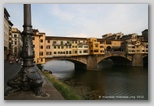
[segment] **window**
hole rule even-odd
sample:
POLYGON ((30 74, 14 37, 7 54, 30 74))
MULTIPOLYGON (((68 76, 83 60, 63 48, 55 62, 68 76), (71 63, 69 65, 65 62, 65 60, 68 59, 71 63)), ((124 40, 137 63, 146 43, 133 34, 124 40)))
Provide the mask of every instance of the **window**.
POLYGON ((103 46, 100 46, 100 48, 103 48, 103 46))
POLYGON ((14 43, 16 46, 17 42, 17 41, 15 41, 14 43))
POLYGON ((50 45, 48 45, 47 44, 46 49, 50 49, 50 45))
POLYGON ((83 53, 88 53, 88 50, 84 50, 83 53))
POLYGON ((84 46, 84 48, 88 48, 88 46, 84 46))
POLYGON ((56 41, 53 41, 53 45, 56 45, 56 41))
POLYGON ((111 41, 106 41, 106 44, 111 44, 111 41))
POLYGON ((16 38, 17 36, 15 33, 14 37, 16 38))
POLYGON ((43 39, 40 39, 40 42, 43 42, 43 39))
POLYGON ((54 49, 56 49, 56 46, 54 46, 54 49))
POLYGON ((40 49, 43 49, 43 46, 40 46, 40 49))
POLYGON ((137 52, 140 52, 140 50, 137 50, 137 52))
POLYGON ((98 44, 96 44, 95 47, 98 47, 98 44))
POLYGON ((78 46, 78 48, 82 48, 82 46, 78 46))
POLYGON ((50 40, 48 40, 48 43, 50 43, 50 40))
POLYGON ((43 62, 43 59, 41 59, 41 62, 43 62))
POLYGON ((63 41, 61 41, 61 45, 63 45, 63 41))
POLYGON ((35 40, 35 37, 32 37, 32 40, 35 40))
POLYGON ((17 47, 15 47, 14 50, 15 54, 17 51, 17 47))
POLYGON ((42 56, 43 56, 43 52, 39 52, 39 55, 42 56))
POLYGON ((56 54, 56 52, 53 53, 56 54))
POLYGON ((71 54, 71 51, 69 51, 69 54, 71 54))
POLYGON ((79 51, 79 53, 82 53, 82 51, 79 51))
POLYGON ((98 50, 94 50, 94 52, 98 52, 98 50))

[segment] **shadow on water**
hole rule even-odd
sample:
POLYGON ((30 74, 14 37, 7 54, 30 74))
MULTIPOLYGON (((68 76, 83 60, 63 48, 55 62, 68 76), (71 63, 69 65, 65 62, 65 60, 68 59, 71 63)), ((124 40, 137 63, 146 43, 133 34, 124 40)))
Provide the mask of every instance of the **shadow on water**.
POLYGON ((122 99, 134 99, 147 100, 148 98, 148 69, 145 67, 140 67, 120 66, 112 66, 112 62, 110 60, 108 61, 106 60, 99 64, 99 70, 97 71, 78 70, 74 70, 74 66, 73 63, 68 62, 64 61, 60 62, 61 61, 54 61, 54 63, 51 63, 45 64, 45 68, 51 70, 56 77, 72 87, 77 93, 85 99, 88 100, 92 100, 99 99, 108 100, 117 99, 115 100, 122 99))

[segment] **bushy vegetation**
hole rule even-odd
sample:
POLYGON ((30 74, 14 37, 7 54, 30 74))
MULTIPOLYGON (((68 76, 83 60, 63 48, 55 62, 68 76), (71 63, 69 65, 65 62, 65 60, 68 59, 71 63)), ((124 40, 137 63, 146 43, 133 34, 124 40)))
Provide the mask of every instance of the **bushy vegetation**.
POLYGON ((72 89, 64 83, 59 81, 60 80, 58 80, 50 74, 46 72, 43 72, 43 74, 47 77, 50 82, 52 82, 52 83, 54 86, 62 95, 66 100, 81 100, 81 97, 74 93, 72 89))

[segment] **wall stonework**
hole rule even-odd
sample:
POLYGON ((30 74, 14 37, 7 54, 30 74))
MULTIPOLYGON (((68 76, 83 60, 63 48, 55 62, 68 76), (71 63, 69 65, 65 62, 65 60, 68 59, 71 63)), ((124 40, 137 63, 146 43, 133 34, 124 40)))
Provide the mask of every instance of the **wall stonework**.
POLYGON ((143 66, 143 58, 142 54, 134 54, 132 62, 132 66, 143 66))

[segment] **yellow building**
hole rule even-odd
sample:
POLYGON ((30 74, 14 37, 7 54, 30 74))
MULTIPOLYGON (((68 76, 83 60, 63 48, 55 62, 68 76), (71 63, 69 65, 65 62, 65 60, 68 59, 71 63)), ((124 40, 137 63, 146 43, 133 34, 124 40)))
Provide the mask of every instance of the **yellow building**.
POLYGON ((100 54, 105 54, 105 50, 104 46, 105 46, 103 41, 101 40, 103 39, 97 39, 98 42, 100 42, 100 54))
POLYGON ((77 40, 72 40, 71 44, 72 48, 72 56, 77 56, 78 54, 78 47, 77 40))
POLYGON ((34 60, 36 64, 44 64, 45 62, 46 51, 45 38, 45 33, 40 33, 39 30, 35 29, 33 29, 34 34, 33 37, 33 42, 34 48, 35 54, 34 52, 35 56, 34 60))
POLYGON ((104 44, 104 47, 105 51, 108 51, 106 52, 111 51, 109 52, 114 51, 120 51, 121 49, 121 43, 124 41, 120 40, 103 40, 104 44))
POLYGON ((87 41, 89 45, 89 54, 100 54, 100 42, 97 41, 97 38, 90 38, 88 39, 87 40, 87 41))

